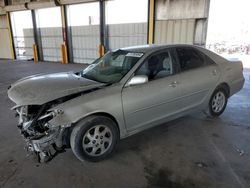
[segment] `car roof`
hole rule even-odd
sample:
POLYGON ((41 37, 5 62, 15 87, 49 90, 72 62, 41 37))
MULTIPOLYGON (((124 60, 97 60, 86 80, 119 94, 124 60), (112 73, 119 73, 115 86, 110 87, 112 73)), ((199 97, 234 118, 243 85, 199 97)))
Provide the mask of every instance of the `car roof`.
POLYGON ((150 44, 152 45, 147 45, 135 46, 120 48, 120 50, 124 50, 132 52, 136 52, 149 53, 161 50, 162 49, 164 49, 174 47, 192 47, 199 48, 198 46, 185 44, 176 44, 162 45, 150 44))

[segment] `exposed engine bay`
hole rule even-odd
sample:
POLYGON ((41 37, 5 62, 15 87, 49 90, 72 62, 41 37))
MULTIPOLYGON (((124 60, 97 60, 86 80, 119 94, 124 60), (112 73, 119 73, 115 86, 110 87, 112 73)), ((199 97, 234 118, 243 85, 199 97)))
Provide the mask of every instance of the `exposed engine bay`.
POLYGON ((70 131, 71 124, 58 126, 54 126, 48 122, 59 115, 63 115, 63 110, 59 109, 54 109, 57 105, 77 97, 101 88, 102 87, 98 87, 89 90, 69 95, 52 101, 41 105, 28 105, 16 107, 12 109, 16 111, 16 116, 19 118, 17 127, 19 128, 22 136, 23 136, 26 143, 25 149, 27 150, 29 154, 35 154, 38 161, 42 163, 47 162, 54 158, 58 153, 64 152, 66 147, 70 147, 69 144, 69 139, 70 131))
POLYGON ((20 129, 21 133, 24 138, 26 142, 26 147, 27 151, 31 152, 36 154, 39 162, 46 162, 52 159, 55 154, 64 150, 63 137, 65 130, 68 126, 60 126, 55 127, 47 122, 61 113, 62 115, 64 111, 60 110, 48 111, 48 108, 51 108, 52 105, 46 104, 41 106, 39 105, 34 105, 22 106, 15 109, 19 118, 18 127, 20 129))

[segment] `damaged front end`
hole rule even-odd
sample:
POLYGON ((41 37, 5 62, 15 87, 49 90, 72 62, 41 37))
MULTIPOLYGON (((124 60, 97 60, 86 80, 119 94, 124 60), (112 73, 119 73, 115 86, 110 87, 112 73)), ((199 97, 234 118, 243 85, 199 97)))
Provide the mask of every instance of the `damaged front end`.
POLYGON ((64 146, 70 147, 69 141, 71 122, 66 123, 62 125, 59 123, 53 125, 53 118, 60 120, 59 116, 63 118, 63 117, 67 116, 65 111, 58 109, 57 106, 85 94, 98 90, 107 86, 108 84, 98 82, 82 77, 80 72, 63 72, 65 73, 41 74, 32 76, 21 79, 10 85, 8 89, 8 97, 17 105, 13 108, 19 118, 18 126, 27 144, 27 149, 33 153, 36 153, 40 162, 44 162, 50 160, 54 155, 60 151, 63 151, 64 146))
POLYGON ((39 162, 46 162, 50 160, 59 152, 64 151, 64 138, 66 130, 70 125, 58 126, 54 126, 49 123, 50 120, 59 115, 63 114, 63 110, 58 109, 54 110, 48 110, 51 108, 51 104, 46 104, 42 105, 30 105, 13 108, 18 112, 16 114, 19 118, 18 127, 26 142, 26 148, 28 152, 36 154, 39 162))

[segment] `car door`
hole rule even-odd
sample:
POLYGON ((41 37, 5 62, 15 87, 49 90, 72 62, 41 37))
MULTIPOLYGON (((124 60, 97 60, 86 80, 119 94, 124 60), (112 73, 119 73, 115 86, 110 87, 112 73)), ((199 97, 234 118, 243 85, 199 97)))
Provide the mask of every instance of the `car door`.
POLYGON ((197 49, 189 47, 181 47, 176 49, 176 54, 179 61, 180 67, 180 80, 181 84, 180 85, 182 93, 182 110, 190 109, 200 105, 206 98, 211 91, 215 87, 220 75, 220 71, 217 64, 216 64, 208 57, 197 49))
POLYGON ((179 96, 180 98, 179 77, 176 73, 176 69, 175 64, 173 64, 171 56, 169 51, 165 51, 154 54, 147 58, 142 64, 135 72, 135 75, 144 75, 148 76, 149 81, 144 84, 131 86, 127 87, 125 86, 122 91, 122 98, 124 114, 126 125, 128 131, 132 131, 140 128, 141 127, 145 126, 174 114, 178 111, 180 104, 178 100, 179 96))

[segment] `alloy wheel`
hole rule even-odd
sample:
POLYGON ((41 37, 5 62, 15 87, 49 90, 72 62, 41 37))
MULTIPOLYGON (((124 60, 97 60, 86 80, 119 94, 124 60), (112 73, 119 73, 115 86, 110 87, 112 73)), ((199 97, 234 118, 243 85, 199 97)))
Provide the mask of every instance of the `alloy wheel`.
POLYGON ((212 109, 215 113, 219 113, 222 109, 223 110, 226 100, 226 98, 223 92, 219 91, 213 96, 212 103, 212 109))
POLYGON ((113 138, 112 132, 111 131, 107 126, 103 125, 97 125, 93 127, 92 127, 87 131, 83 137, 82 144, 84 150, 88 155, 93 156, 98 156, 103 154, 108 150, 111 145, 113 138))

